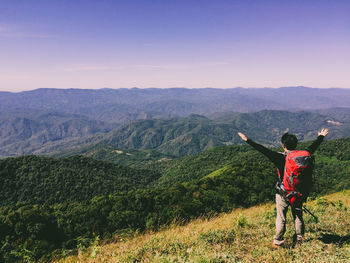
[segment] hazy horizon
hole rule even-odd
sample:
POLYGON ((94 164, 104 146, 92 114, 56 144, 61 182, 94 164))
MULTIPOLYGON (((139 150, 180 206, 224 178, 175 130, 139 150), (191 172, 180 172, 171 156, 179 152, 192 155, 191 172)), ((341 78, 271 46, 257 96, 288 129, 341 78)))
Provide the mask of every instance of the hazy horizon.
POLYGON ((150 89, 187 89, 191 90, 196 89, 217 89, 221 90, 238 89, 238 88, 243 89, 269 89, 298 88, 319 89, 325 90, 328 89, 340 89, 349 90, 350 88, 335 87, 325 88, 319 88, 303 86, 284 86, 282 87, 275 87, 277 88, 271 87, 243 87, 221 88, 207 87, 199 88, 177 87, 169 87, 165 88, 151 87, 141 88, 137 87, 123 88, 111 88, 107 87, 99 88, 41 88, 22 90, 16 91, 4 90, 0 90, 0 92, 19 93, 23 92, 27 92, 46 89, 59 90, 106 90, 104 89, 113 90, 117 90, 122 89, 126 90, 137 89, 141 89, 145 90, 150 89))
POLYGON ((54 0, 19 1, 2 0, 0 6, 0 91, 17 92, 41 88, 76 89, 127 88, 169 88, 173 87, 196 88, 230 88, 239 87, 252 88, 298 86, 317 88, 350 88, 350 81, 348 74, 350 62, 350 2, 344 0, 332 1, 320 0, 284 2, 275 0, 259 1, 247 1, 225 0, 217 2, 207 0, 193 1, 195 0, 154 1, 138 0, 134 1, 54 0))

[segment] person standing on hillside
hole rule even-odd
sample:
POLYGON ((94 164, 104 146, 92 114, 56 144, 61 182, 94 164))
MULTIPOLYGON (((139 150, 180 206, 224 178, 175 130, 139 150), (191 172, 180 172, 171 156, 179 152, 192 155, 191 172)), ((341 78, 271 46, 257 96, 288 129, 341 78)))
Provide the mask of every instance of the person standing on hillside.
POLYGON ((238 132, 241 139, 263 154, 268 157, 271 162, 277 167, 278 177, 278 181, 276 184, 276 208, 277 212, 276 221, 276 230, 272 246, 276 248, 283 247, 284 243, 283 237, 286 230, 286 215, 290 204, 295 226, 294 242, 301 242, 304 234, 304 224, 302 210, 302 205, 306 200, 308 194, 311 189, 312 181, 312 172, 314 163, 312 155, 320 145, 324 138, 328 133, 328 129, 323 129, 318 134, 317 139, 304 151, 295 151, 298 141, 295 135, 286 133, 282 136, 281 141, 284 152, 283 153, 273 151, 249 139, 242 133, 238 132), (290 163, 292 162, 296 168, 297 167, 305 168, 298 177, 296 170, 288 174, 288 170, 295 169, 290 163), (303 181, 299 179, 303 177, 303 181), (293 182, 295 182, 295 186, 293 186, 293 182))

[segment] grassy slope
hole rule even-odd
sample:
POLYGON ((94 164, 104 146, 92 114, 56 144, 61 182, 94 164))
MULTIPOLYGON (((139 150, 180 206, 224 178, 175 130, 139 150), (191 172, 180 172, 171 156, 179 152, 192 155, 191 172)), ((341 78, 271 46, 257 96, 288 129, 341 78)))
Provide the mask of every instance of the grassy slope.
POLYGON ((116 241, 110 244, 100 245, 96 244, 74 256, 59 260, 58 262, 350 262, 350 189, 326 196, 307 203, 307 207, 319 218, 319 223, 315 223, 311 215, 305 214, 306 229, 305 242, 292 248, 293 225, 290 211, 287 216, 288 220, 286 238, 287 248, 273 250, 270 246, 274 232, 274 222, 275 218, 274 205, 270 203, 246 209, 237 209, 227 214, 222 214, 210 219, 198 219, 188 224, 181 226, 175 224, 159 232, 142 234, 125 240, 121 237, 116 237, 116 241))

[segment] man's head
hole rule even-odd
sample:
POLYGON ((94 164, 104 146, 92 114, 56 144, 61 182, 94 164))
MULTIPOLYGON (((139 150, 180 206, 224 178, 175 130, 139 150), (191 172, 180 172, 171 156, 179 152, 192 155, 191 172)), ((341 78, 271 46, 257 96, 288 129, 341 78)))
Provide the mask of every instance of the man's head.
POLYGON ((294 150, 296 148, 298 141, 297 137, 294 135, 287 132, 282 136, 281 140, 283 147, 287 149, 288 150, 294 150))

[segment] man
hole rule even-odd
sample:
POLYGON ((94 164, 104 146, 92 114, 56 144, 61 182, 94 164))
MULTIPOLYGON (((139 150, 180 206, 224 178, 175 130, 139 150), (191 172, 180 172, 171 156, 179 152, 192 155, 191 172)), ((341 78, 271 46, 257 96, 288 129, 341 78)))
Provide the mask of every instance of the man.
MULTIPOLYGON (((276 221, 276 230, 272 246, 276 248, 283 247, 284 243, 283 237, 286 229, 286 216, 290 202, 282 192, 284 192, 283 178, 284 174, 286 159, 287 154, 296 149, 298 141, 295 135, 286 133, 282 136, 281 141, 284 152, 282 153, 273 151, 249 139, 242 133, 238 132, 241 139, 266 156, 272 161, 277 168, 278 176, 279 179, 276 185, 277 192, 276 197, 276 208, 277 212, 276 221)), ((302 207, 303 201, 307 201, 305 197, 308 193, 305 188, 304 198, 299 200, 291 205, 292 213, 295 226, 295 231, 294 242, 301 242, 304 234, 304 224, 302 212, 302 207)), ((318 133, 318 137, 306 150, 311 154, 313 154, 319 146, 323 139, 328 133, 328 129, 323 129, 318 133)), ((311 175, 312 171, 312 167, 308 172, 308 178, 312 179, 311 175)))

